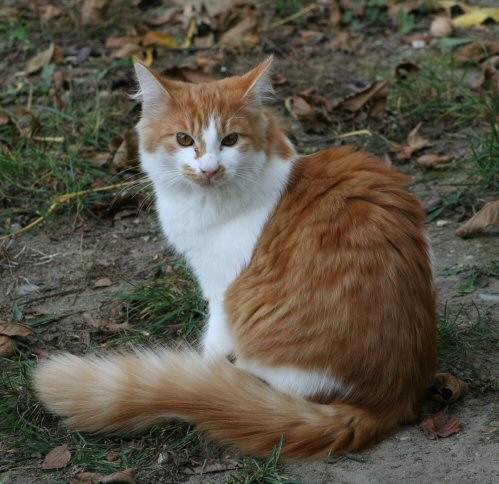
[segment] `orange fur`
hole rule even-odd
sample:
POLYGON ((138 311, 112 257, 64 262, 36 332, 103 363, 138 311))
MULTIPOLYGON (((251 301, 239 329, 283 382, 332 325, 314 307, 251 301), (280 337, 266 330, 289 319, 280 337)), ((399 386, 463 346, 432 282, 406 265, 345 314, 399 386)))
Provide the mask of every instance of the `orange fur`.
MULTIPOLYGON (((295 458, 324 457, 331 453, 351 452, 373 445, 402 423, 414 421, 421 398, 434 375, 436 358, 435 298, 429 255, 423 227, 424 214, 416 200, 403 187, 407 177, 390 170, 369 155, 343 147, 296 159, 288 185, 262 232, 248 265, 244 268, 225 294, 225 310, 235 339, 234 364, 225 359, 204 359, 192 350, 176 353, 165 351, 81 358, 68 355, 54 357, 35 371, 35 386, 40 399, 72 427, 93 432, 126 432, 140 430, 174 416, 193 421, 214 438, 235 444, 245 453, 268 455, 283 436, 283 455, 295 458), (348 391, 313 394, 308 400, 276 391, 241 368, 249 360, 271 368, 291 368, 305 372, 324 372, 337 378, 348 391)), ((290 160, 294 153, 270 112, 246 97, 267 67, 260 67, 243 76, 197 85, 175 82, 156 77, 170 95, 158 109, 169 113, 167 118, 145 113, 139 130, 143 150, 153 153, 162 145, 168 153, 175 153, 174 133, 184 131, 197 136, 207 124, 210 113, 217 112, 217 131, 223 136, 232 130, 242 134, 241 149, 246 145, 266 153, 269 164, 274 156, 290 160)), ((201 189, 207 183, 187 165, 182 168, 185 177, 199 181, 201 189)), ((218 176, 224 177, 223 165, 218 176)), ((197 148, 202 155, 202 142, 197 148)))

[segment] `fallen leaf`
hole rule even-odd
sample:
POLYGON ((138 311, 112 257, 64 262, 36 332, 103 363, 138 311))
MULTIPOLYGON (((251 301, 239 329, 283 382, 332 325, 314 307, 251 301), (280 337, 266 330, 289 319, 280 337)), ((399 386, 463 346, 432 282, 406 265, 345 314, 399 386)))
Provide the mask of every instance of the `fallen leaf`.
POLYGON ((460 64, 468 62, 479 63, 483 60, 494 55, 499 54, 499 41, 482 41, 478 42, 475 42, 468 44, 463 47, 457 52, 455 56, 456 62, 460 64))
POLYGON ((25 337, 36 334, 35 333, 32 328, 26 325, 19 323, 0 323, 0 334, 3 335, 13 337, 25 337))
POLYGON ((122 462, 121 455, 120 453, 113 451, 111 451, 107 453, 106 457, 108 461, 113 462, 119 464, 122 462))
POLYGON ((421 156, 417 158, 416 162, 421 166, 428 168, 437 168, 446 163, 452 160, 454 158, 451 156, 443 156, 429 153, 421 156))
POLYGON ((291 110, 293 117, 303 123, 306 131, 320 134, 326 132, 326 126, 331 123, 329 112, 333 106, 329 100, 316 92, 314 86, 305 90, 299 92, 293 96, 291 110))
POLYGON ((203 475, 209 473, 223 472, 228 470, 232 470, 241 466, 237 461, 230 459, 214 459, 212 460, 206 460, 203 464, 199 465, 189 466, 183 469, 182 472, 189 475, 203 475))
POLYGON ((464 224, 456 230, 455 235, 462 237, 468 237, 485 233, 491 226, 495 227, 499 226, 499 199, 487 203, 482 209, 481 209, 470 219, 464 224))
POLYGON ((0 126, 3 126, 12 122, 11 118, 10 117, 7 113, 3 112, 0 112, 0 126))
POLYGON ((141 46, 138 45, 134 43, 127 43, 112 53, 110 57, 119 59, 124 58, 128 58, 132 57, 132 55, 137 53, 141 51, 142 50, 141 46))
POLYGON ((390 18, 395 18, 402 12, 408 14, 418 10, 426 4, 426 0, 415 0, 411 1, 407 1, 395 4, 390 7, 387 12, 390 18))
POLYGON ((136 474, 136 470, 132 468, 124 471, 119 471, 108 475, 102 478, 98 483, 107 484, 135 484, 136 482, 135 478, 136 474))
POLYGON ((145 46, 152 46, 152 45, 160 47, 166 47, 175 49, 179 48, 179 45, 175 39, 170 35, 154 31, 149 31, 142 40, 142 44, 145 46))
POLYGON ((339 31, 333 39, 328 42, 328 47, 335 51, 338 51, 346 53, 354 53, 360 56, 363 52, 362 44, 364 40, 364 35, 354 34, 347 31, 339 31))
POLYGON ((2 335, 0 335, 0 357, 3 357, 8 358, 14 355, 18 342, 12 338, 8 336, 2 335))
POLYGON ((176 14, 182 13, 182 9, 177 6, 173 6, 175 7, 170 7, 165 9, 162 14, 155 16, 152 18, 145 20, 145 23, 155 26, 159 26, 168 23, 173 19, 176 14))
POLYGON ((106 277, 98 280, 94 282, 93 288, 95 288, 108 287, 113 285, 113 281, 108 277, 106 277))
POLYGON ((463 2, 456 0, 438 0, 438 6, 446 10, 450 14, 456 9, 461 12, 470 12, 474 10, 481 8, 473 5, 469 5, 463 2))
POLYGON ((111 484, 135 484, 136 482, 135 477, 136 473, 135 469, 129 469, 117 472, 107 475, 95 472, 81 472, 77 474, 71 482, 71 484, 100 484, 104 483, 111 484))
POLYGON ((110 5, 112 0, 83 0, 80 13, 81 21, 83 25, 94 24, 100 23, 104 21, 106 16, 107 11, 110 5))
POLYGON ((449 373, 437 373, 433 382, 428 389, 428 395, 432 399, 442 403, 452 403, 463 397, 468 391, 469 387, 468 383, 460 379, 449 373))
POLYGON ((336 106, 335 109, 356 113, 365 107, 370 106, 370 115, 375 116, 379 114, 383 111, 386 104, 389 86, 389 80, 385 80, 383 81, 375 81, 364 89, 347 97, 336 106))
POLYGON ((242 43, 243 40, 246 35, 250 34, 252 30, 256 27, 257 23, 256 17, 246 17, 222 35, 218 43, 222 46, 231 46, 242 43))
POLYGON ((476 89, 482 89, 490 92, 494 94, 499 94, 499 55, 495 55, 481 63, 482 75, 472 86, 476 89))
POLYGON ((214 81, 215 79, 211 74, 200 69, 194 69, 187 67, 173 67, 163 71, 162 74, 166 77, 173 80, 177 80, 185 82, 197 83, 214 81))
POLYGON ((443 409, 432 416, 427 417, 422 423, 422 427, 425 434, 429 439, 434 440, 438 438, 445 438, 460 431, 460 421, 458 417, 456 417, 448 421, 446 414, 447 409, 443 409))
POLYGON ((55 44, 51 42, 50 47, 36 55, 29 60, 26 66, 26 72, 28 75, 36 73, 40 70, 47 64, 51 62, 54 52, 55 44))
POLYGON ((63 12, 62 9, 53 5, 42 5, 38 6, 37 4, 37 10, 41 18, 48 20, 61 16, 63 12))
POLYGON ((455 17, 452 22, 455 27, 462 28, 469 28, 474 27, 480 25, 486 21, 491 20, 499 24, 499 8, 477 8, 477 9, 459 16, 455 17))
POLYGON ((120 172, 126 170, 138 168, 139 164, 138 143, 135 133, 130 130, 125 130, 122 141, 115 153, 112 162, 112 167, 115 172, 120 172))
POLYGON ((127 36, 108 37, 106 40, 105 47, 109 49, 117 49, 122 47, 125 45, 130 44, 139 45, 142 39, 142 36, 134 36, 131 35, 127 36))
POLYGON ((42 469, 57 469, 64 468, 68 464, 71 459, 71 453, 68 449, 68 444, 64 444, 51 450, 46 456, 42 464, 42 469))
POLYGON ((419 134, 419 130, 423 123, 419 123, 409 134, 407 140, 408 145, 406 146, 395 145, 390 148, 390 151, 396 154, 397 159, 401 160, 411 158, 414 153, 432 144, 430 141, 424 138, 419 134))

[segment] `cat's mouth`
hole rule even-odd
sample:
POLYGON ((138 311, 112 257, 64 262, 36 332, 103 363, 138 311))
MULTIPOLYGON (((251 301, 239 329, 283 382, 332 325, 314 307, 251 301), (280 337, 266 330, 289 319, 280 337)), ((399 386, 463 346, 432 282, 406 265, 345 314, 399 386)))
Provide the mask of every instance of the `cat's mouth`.
POLYGON ((222 180, 226 179, 226 173, 225 168, 222 164, 217 171, 213 173, 198 173, 192 169, 189 165, 182 165, 182 172, 185 177, 195 182, 200 185, 205 186, 211 186, 215 185, 222 180))

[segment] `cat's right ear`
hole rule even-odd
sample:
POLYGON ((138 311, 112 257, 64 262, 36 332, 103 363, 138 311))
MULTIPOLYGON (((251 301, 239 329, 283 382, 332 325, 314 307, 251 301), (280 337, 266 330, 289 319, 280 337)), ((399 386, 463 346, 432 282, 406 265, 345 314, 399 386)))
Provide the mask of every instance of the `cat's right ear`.
POLYGON ((139 90, 133 97, 138 100, 144 105, 149 107, 160 106, 171 96, 166 89, 158 79, 154 73, 142 64, 138 63, 134 64, 135 71, 139 85, 139 90))

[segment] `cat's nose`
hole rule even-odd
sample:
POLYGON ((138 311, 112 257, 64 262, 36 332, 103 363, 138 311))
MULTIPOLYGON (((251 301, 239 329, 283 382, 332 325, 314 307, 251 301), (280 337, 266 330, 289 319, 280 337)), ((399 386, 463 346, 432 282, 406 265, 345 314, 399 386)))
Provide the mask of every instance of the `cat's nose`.
POLYGON ((219 171, 219 167, 218 167, 214 169, 204 169, 206 170, 201 169, 201 171, 207 178, 211 178, 212 177, 219 171))

